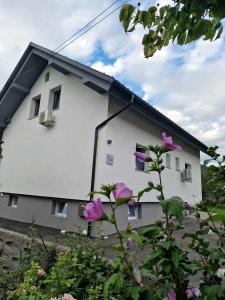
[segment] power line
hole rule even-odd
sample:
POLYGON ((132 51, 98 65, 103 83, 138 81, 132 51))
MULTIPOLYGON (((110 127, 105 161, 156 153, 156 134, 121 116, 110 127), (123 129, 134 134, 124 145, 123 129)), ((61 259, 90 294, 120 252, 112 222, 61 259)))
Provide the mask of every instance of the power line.
POLYGON ((104 10, 101 12, 95 17, 91 20, 84 26, 77 31, 77 32, 72 35, 62 43, 59 46, 53 50, 55 52, 61 47, 75 36, 78 34, 84 29, 97 19, 108 10, 112 7, 118 2, 121 0, 117 0, 114 2, 104 10))
MULTIPOLYGON (((130 0, 127 0, 122 3, 122 4, 118 6, 112 11, 97 22, 90 27, 75 38, 71 41, 65 45, 60 48, 53 56, 60 52, 74 42, 84 35, 100 23, 107 18, 112 14, 115 12, 130 0)), ((88 27, 87 26, 87 25, 83 27, 84 28, 88 27)), ((76 33, 72 36, 74 36, 78 33, 76 33)), ((71 38, 67 40, 69 41, 72 37, 71 38)), ((87 23, 89 24, 92 22, 87 23)), ((64 44, 63 42, 62 46, 64 44)), ((59 48, 58 46, 57 49, 59 48)), ((118 2, 117 0, 116 2, 118 2)))
MULTIPOLYGON (((121 5, 118 6, 108 14, 101 19, 86 30, 79 35, 74 39, 65 45, 64 44, 79 33, 105 12, 113 6, 120 0, 117 0, 94 18, 90 21, 84 26, 64 42, 59 45, 55 50, 52 51, 53 53, 48 56, 50 58, 55 56, 56 55, 71 44, 77 40, 96 26, 115 12, 125 4, 126 4, 129 0, 124 1, 121 5), (60 49, 56 51, 54 51, 57 49, 60 49)), ((34 69, 33 67, 23 73, 24 76, 27 72, 28 73, 34 69)))

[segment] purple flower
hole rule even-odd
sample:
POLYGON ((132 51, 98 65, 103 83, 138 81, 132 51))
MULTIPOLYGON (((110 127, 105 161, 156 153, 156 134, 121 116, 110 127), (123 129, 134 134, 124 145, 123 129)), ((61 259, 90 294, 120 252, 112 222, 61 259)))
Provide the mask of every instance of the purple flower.
POLYGON ((184 204, 184 209, 188 210, 190 213, 193 209, 193 207, 189 204, 186 202, 184 204))
POLYGON ((146 153, 138 152, 134 152, 134 154, 137 160, 142 161, 140 162, 145 162, 147 158, 147 157, 146 153))
POLYGON ((128 247, 132 250, 136 250, 137 248, 137 247, 136 243, 132 237, 129 237, 127 241, 127 243, 128 247))
POLYGON ((199 288, 194 288, 193 291, 194 289, 194 294, 197 298, 198 297, 201 295, 201 292, 199 288))
POLYGON ((115 188, 112 192, 115 199, 115 200, 122 199, 128 199, 128 201, 131 200, 131 199, 133 195, 133 191, 128 188, 124 183, 117 183, 115 188))
POLYGON ((85 206, 84 215, 85 219, 92 222, 100 220, 104 215, 104 212, 102 203, 100 199, 98 198, 99 199, 94 199, 89 203, 85 206))
POLYGON ((134 229, 134 230, 131 231, 132 234, 138 234, 138 231, 134 229))
POLYGON ((195 296, 198 297, 201 295, 200 289, 198 288, 189 288, 185 291, 187 298, 188 299, 189 299, 195 296))
POLYGON ((180 151, 182 150, 181 146, 174 143, 173 142, 173 141, 171 136, 167 136, 165 132, 163 132, 162 135, 162 140, 164 148, 168 150, 175 150, 180 151))
POLYGON ((171 227, 175 229, 176 227, 176 221, 172 219, 169 219, 168 222, 164 222, 163 227, 164 229, 168 227, 171 227))
POLYGON ((188 288, 187 290, 186 288, 185 294, 186 292, 187 299, 188 299, 192 298, 194 294, 193 293, 193 289, 192 288, 188 288))
POLYGON ((136 201, 134 199, 130 199, 128 202, 129 207, 130 206, 135 205, 136 201))
POLYGON ((176 300, 176 294, 174 290, 172 289, 170 289, 168 294, 166 300, 176 300))

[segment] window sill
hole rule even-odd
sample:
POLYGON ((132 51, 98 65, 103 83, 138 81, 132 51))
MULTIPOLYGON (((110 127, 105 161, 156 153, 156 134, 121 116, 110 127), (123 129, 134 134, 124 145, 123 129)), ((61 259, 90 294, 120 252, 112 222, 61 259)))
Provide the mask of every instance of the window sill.
POLYGON ((128 217, 128 221, 134 221, 139 219, 136 217, 128 217))
POLYGON ((39 117, 39 113, 38 115, 30 117, 27 119, 30 120, 35 119, 39 117))
POLYGON ((67 218, 67 215, 61 215, 53 214, 54 217, 63 218, 67 218))
POLYGON ((147 170, 143 170, 135 169, 135 171, 143 173, 145 173, 149 174, 151 171, 147 170))

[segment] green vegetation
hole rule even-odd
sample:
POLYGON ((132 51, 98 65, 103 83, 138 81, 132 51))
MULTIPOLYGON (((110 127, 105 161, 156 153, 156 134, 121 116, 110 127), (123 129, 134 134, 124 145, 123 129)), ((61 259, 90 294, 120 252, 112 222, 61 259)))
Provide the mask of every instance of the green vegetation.
POLYGON ((222 22, 225 17, 225 2, 222 0, 206 0, 202 1, 196 0, 174 0, 172 5, 159 6, 161 5, 151 6, 145 10, 140 10, 139 5, 136 7, 126 3, 122 8, 120 14, 120 19, 126 32, 131 32, 135 30, 137 25, 141 25, 145 29, 145 33, 143 37, 142 43, 144 47, 144 54, 146 58, 153 56, 155 52, 162 49, 162 47, 168 46, 170 42, 176 43, 180 45, 188 44, 201 38, 212 41, 220 38, 223 31, 223 24, 222 22))

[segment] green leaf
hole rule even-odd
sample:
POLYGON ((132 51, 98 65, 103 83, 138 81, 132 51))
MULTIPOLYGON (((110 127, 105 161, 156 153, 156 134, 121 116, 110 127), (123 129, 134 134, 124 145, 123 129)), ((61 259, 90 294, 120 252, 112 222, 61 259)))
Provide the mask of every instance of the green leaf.
POLYGON ((219 212, 214 214, 209 217, 209 220, 218 221, 223 221, 221 222, 225 221, 225 211, 219 211, 219 212))
POLYGON ((139 300, 140 298, 140 292, 141 288, 138 286, 134 286, 129 288, 128 287, 128 291, 130 295, 130 297, 134 300, 139 300))
POLYGON ((160 234, 161 231, 162 233, 162 229, 161 228, 157 226, 158 227, 152 227, 144 229, 141 231, 140 232, 141 236, 142 235, 150 240, 154 239, 154 238, 160 234))
POLYGON ((187 34, 186 31, 185 32, 179 33, 177 39, 178 44, 180 45, 184 45, 186 41, 187 34))
POLYGON ((122 273, 118 272, 120 273, 115 273, 111 276, 110 277, 105 283, 104 290, 104 295, 107 300, 108 291, 111 286, 113 292, 118 293, 119 293, 123 286, 124 281, 124 277, 122 273))
POLYGON ((132 14, 134 13, 135 9, 135 7, 134 6, 129 4, 125 4, 122 8, 120 12, 119 18, 123 25, 125 31, 127 32, 128 30, 128 28, 132 19, 132 14))
POLYGON ((223 288, 221 286, 217 285, 212 285, 210 286, 205 288, 205 292, 206 296, 204 299, 208 300, 217 299, 224 299, 224 295, 223 288))
POLYGON ((168 199, 164 200, 163 199, 160 203, 163 209, 163 211, 168 213, 170 217, 173 216, 175 217, 178 222, 178 223, 182 223, 183 217, 183 200, 179 197, 175 196, 168 199))

